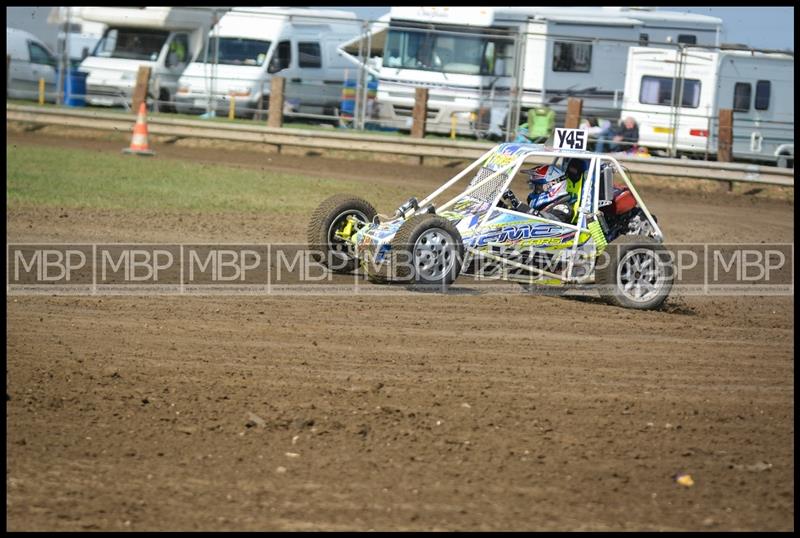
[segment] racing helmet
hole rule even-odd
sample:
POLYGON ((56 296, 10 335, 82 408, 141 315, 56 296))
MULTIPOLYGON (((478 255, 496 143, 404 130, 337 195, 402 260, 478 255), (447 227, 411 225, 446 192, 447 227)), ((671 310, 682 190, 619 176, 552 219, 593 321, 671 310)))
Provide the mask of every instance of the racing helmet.
POLYGON ((529 175, 528 184, 535 194, 543 193, 548 190, 553 183, 563 180, 565 177, 564 173, 557 165, 541 165, 541 166, 521 171, 529 175))
POLYGON ((535 189, 528 195, 528 204, 532 209, 539 210, 564 196, 569 194, 566 181, 563 181, 564 178, 563 173, 558 180, 551 181, 548 183, 544 183, 544 189, 538 191, 535 189))

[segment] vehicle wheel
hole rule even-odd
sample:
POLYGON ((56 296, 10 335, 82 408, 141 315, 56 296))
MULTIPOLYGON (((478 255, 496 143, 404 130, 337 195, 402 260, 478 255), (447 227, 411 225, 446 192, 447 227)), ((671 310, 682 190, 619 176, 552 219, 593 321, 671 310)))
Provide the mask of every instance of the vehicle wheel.
POLYGON ((402 224, 391 243, 392 263, 395 280, 421 286, 429 286, 446 287, 452 284, 460 274, 464 257, 464 249, 462 237, 454 225, 444 217, 427 213, 412 216, 402 224))
POLYGON ((162 88, 159 93, 158 103, 156 103, 156 109, 161 112, 173 113, 176 112, 175 107, 169 92, 167 89, 162 88))
POLYGON ((264 114, 264 103, 263 99, 261 100, 256 100, 252 105, 252 110, 243 115, 247 119, 256 121, 260 121, 264 114))
POLYGON ((776 166, 782 168, 793 168, 793 159, 788 155, 783 154, 778 156, 776 166))
POLYGON ((605 250, 610 259, 596 270, 596 281, 601 287, 601 296, 610 303, 622 307, 637 309, 654 309, 662 304, 671 290, 673 282, 673 269, 670 263, 665 259, 666 249, 652 237, 636 235, 622 235, 610 243, 605 250))
POLYGON ((335 272, 346 273, 351 272, 357 267, 357 260, 349 254, 345 240, 336 235, 336 231, 343 231, 347 223, 347 217, 352 215, 362 222, 371 222, 377 212, 371 204, 361 198, 344 194, 337 194, 321 202, 312 215, 307 231, 307 238, 310 249, 318 253, 315 257, 317 261, 325 265, 335 272))

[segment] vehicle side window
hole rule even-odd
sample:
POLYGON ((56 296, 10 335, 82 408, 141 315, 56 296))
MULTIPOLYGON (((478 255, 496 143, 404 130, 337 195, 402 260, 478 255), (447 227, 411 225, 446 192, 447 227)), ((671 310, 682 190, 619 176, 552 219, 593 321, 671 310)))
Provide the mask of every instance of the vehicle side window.
POLYGON ((641 33, 639 37, 639 45, 642 46, 648 46, 649 42, 649 34, 645 33, 641 33))
POLYGON ((290 41, 282 41, 277 44, 276 50, 270 63, 268 71, 270 73, 276 73, 289 67, 291 62, 291 50, 290 41))
POLYGON ((298 44, 298 55, 299 67, 319 68, 322 67, 322 62, 320 44, 315 42, 302 42, 298 44))
POLYGON ((117 29, 112 28, 112 29, 107 30, 103 37, 97 44, 93 55, 103 57, 111 57, 116 47, 116 44, 119 32, 117 29))
POLYGON ((733 103, 733 110, 739 112, 748 112, 750 109, 752 87, 750 83, 736 83, 734 88, 733 103))
MULTIPOLYGON (((642 77, 640 89, 639 102, 645 104, 673 106, 677 100, 677 95, 673 96, 673 88, 674 82, 673 78, 649 76, 646 75, 642 77)), ((684 79, 681 107, 692 108, 698 108, 701 90, 701 82, 696 79, 684 79)))
POLYGON ((552 70, 556 72, 590 72, 591 68, 592 44, 556 41, 553 45, 553 59, 552 70))
POLYGON ((56 62, 55 58, 44 48, 36 43, 29 41, 28 45, 31 63, 55 66, 56 62))
POLYGON ((756 110, 767 110, 769 106, 771 90, 771 82, 769 81, 761 80, 756 82, 755 107, 756 110))
POLYGON ((170 43, 169 51, 167 56, 166 67, 172 67, 187 62, 188 51, 189 47, 188 34, 176 34, 170 43))
POLYGON ((488 41, 485 45, 483 59, 480 72, 483 74, 499 76, 509 76, 513 67, 512 48, 511 44, 499 40, 497 41, 488 41))
POLYGON ((678 43, 688 44, 693 45, 697 43, 697 38, 695 35, 687 34, 679 34, 677 40, 678 43))

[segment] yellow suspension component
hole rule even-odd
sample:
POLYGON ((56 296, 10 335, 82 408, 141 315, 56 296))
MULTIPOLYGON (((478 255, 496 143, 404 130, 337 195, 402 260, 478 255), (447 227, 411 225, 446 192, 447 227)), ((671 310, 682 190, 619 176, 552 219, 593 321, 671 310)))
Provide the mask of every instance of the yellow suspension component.
POLYGON ((340 231, 335 231, 335 235, 345 240, 347 240, 352 236, 353 232, 354 225, 355 219, 351 216, 347 216, 347 222, 344 228, 340 231))

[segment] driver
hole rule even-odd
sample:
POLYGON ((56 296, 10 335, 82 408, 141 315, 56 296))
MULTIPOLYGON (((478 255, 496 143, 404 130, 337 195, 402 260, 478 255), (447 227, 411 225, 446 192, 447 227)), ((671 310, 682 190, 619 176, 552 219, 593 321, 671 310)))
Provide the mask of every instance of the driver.
POLYGON ((582 159, 572 158, 566 161, 565 171, 555 165, 544 165, 531 169, 523 171, 529 174, 529 184, 533 190, 528 197, 531 213, 542 217, 567 223, 573 223, 577 220, 581 189, 585 172, 585 164, 582 159))
POLYGON ((528 183, 532 190, 528 197, 528 203, 531 209, 530 213, 548 219, 569 222, 571 218, 569 211, 569 194, 566 188, 566 176, 559 166, 554 165, 545 165, 522 171, 529 175, 528 183))

